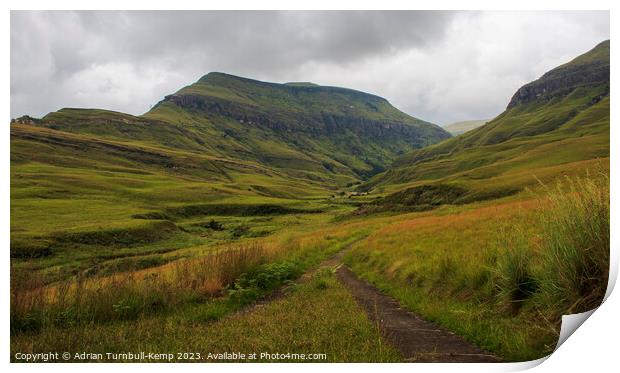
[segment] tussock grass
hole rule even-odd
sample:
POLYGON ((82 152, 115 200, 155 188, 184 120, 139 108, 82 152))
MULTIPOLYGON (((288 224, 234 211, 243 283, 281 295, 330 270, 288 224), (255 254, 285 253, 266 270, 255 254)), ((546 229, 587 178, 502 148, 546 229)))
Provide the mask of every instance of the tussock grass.
POLYGON ((519 361, 539 358, 551 352, 556 344, 562 315, 584 311, 600 305, 606 289, 609 261, 609 178, 603 174, 591 174, 579 177, 569 177, 546 188, 545 195, 535 195, 533 199, 450 209, 448 214, 439 210, 393 218, 363 241, 355 245, 346 259, 354 271, 398 299, 406 307, 462 335, 471 341, 509 360, 519 361))
POLYGON ((502 301, 506 302, 508 307, 511 311, 516 313, 524 303, 535 293, 539 286, 537 281, 533 276, 531 268, 533 259, 528 240, 528 233, 524 231, 521 227, 517 225, 511 229, 504 227, 500 230, 499 246, 504 249, 503 254, 497 259, 493 271, 495 275, 495 285, 498 291, 498 298, 502 301))
POLYGON ((165 271, 139 271, 116 274, 108 277, 90 279, 80 274, 74 279, 57 282, 49 286, 45 286, 43 277, 27 270, 19 269, 14 270, 11 277, 11 334, 27 331, 37 330, 46 325, 56 325, 69 326, 75 324, 125 319, 134 319, 141 315, 150 314, 189 301, 202 301, 221 294, 224 289, 232 285, 241 274, 257 267, 269 259, 269 255, 261 245, 249 244, 224 248, 195 260, 179 260, 169 264, 165 271))
POLYGON ((540 288, 540 303, 564 313, 578 313, 594 308, 600 304, 604 296, 608 282, 610 246, 610 201, 609 178, 567 178, 549 191, 548 196, 550 208, 540 210, 540 224, 542 228, 540 248, 542 262, 539 274, 540 288))
POLYGON ((572 178, 566 177, 551 187, 545 186, 547 193, 541 207, 537 209, 535 222, 540 229, 538 234, 534 235, 523 228, 526 221, 509 229, 502 229, 500 247, 504 248, 504 254, 497 263, 496 272, 496 285, 507 301, 518 304, 530 298, 536 307, 550 313, 552 318, 557 319, 563 314, 584 312, 598 306, 601 302, 606 290, 609 270, 610 228, 609 179, 605 175, 595 178, 582 177, 572 178))

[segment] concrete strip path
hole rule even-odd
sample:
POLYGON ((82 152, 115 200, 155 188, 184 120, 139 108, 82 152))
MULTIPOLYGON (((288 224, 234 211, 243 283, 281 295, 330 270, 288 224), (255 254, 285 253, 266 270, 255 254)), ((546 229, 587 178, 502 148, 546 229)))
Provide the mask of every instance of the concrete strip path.
POLYGON ((378 324, 381 333, 385 339, 400 351, 407 362, 500 362, 500 359, 468 342, 461 337, 419 317, 413 313, 402 308, 398 301, 384 294, 374 286, 358 278, 348 267, 341 265, 337 270, 337 277, 343 283, 363 309, 367 312, 370 319, 378 324))

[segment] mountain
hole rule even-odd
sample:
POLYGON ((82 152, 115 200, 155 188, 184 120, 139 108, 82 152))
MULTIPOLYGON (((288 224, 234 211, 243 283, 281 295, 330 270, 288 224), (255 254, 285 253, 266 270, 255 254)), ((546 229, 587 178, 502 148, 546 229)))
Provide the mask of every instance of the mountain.
POLYGON ((610 43, 608 39, 575 59, 548 72, 538 79, 521 87, 513 96, 504 112, 486 124, 464 134, 425 148, 412 151, 398 158, 387 171, 374 177, 359 188, 363 190, 376 189, 391 192, 409 189, 419 192, 419 186, 449 185, 459 189, 452 201, 460 202, 497 197, 518 192, 527 186, 537 183, 537 178, 543 181, 549 180, 562 174, 576 173, 601 167, 609 168, 609 53, 610 43))
POLYGON ((310 83, 292 83, 280 84, 264 82, 220 73, 210 73, 192 84, 165 98, 143 117, 178 124, 212 136, 218 134, 226 136, 227 140, 214 143, 211 149, 215 154, 236 158, 251 159, 270 166, 285 169, 294 169, 317 174, 341 174, 356 178, 365 178, 383 170, 397 156, 409 150, 432 144, 449 137, 448 133, 437 126, 412 117, 396 109, 383 98, 362 92, 343 88, 322 86, 310 83))
POLYGON ((398 156, 409 150, 435 143, 451 136, 438 126, 412 117, 396 109, 381 97, 345 88, 319 86, 311 83, 270 83, 219 73, 209 73, 193 84, 167 96, 147 113, 139 117, 97 109, 64 109, 49 114, 37 121, 28 120, 29 124, 61 131, 95 136, 111 140, 140 142, 149 145, 193 152, 214 157, 253 162, 304 178, 340 185, 369 177, 381 171, 398 156))
POLYGON ((471 130, 480 127, 490 121, 486 119, 484 120, 473 120, 456 122, 443 126, 443 129, 447 131, 454 136, 459 135, 471 130))
POLYGON ((339 188, 356 183, 382 170, 400 154, 448 138, 449 134, 439 127, 412 117, 396 109, 383 98, 354 90, 303 83, 274 84, 213 72, 194 83, 165 98, 144 115, 136 116, 107 110, 65 108, 38 119, 25 116, 11 122, 11 250, 46 253, 67 240, 80 240, 84 237, 114 237, 118 235, 132 235, 142 240, 147 232, 158 238, 161 229, 156 220, 136 218, 169 216, 179 210, 206 211, 203 204, 268 204, 267 208, 252 206, 250 211, 295 211, 314 200, 323 199, 339 188))

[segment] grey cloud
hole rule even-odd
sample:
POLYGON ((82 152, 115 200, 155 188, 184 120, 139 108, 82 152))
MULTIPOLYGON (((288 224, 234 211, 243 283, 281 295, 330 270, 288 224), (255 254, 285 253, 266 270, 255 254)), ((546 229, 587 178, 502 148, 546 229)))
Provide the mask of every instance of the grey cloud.
POLYGON ((272 81, 301 80, 365 90, 385 97, 402 110, 421 118, 439 123, 490 117, 502 111, 513 92, 522 84, 537 77, 548 69, 588 49, 609 36, 609 12, 459 12, 437 11, 311 11, 190 11, 12 11, 11 16, 11 115, 39 115, 67 106, 100 107, 140 115, 162 97, 194 81, 210 71, 221 71, 272 81))
POLYGON ((425 44, 442 35, 445 25, 451 17, 450 12, 360 12, 324 11, 310 12, 288 11, 249 11, 245 12, 223 11, 179 11, 169 12, 143 11, 137 12, 84 12, 74 13, 90 38, 99 40, 97 52, 103 59, 128 60, 158 59, 164 56, 182 65, 189 62, 184 57, 189 54, 195 62, 205 63, 248 70, 260 70, 265 73, 290 68, 307 61, 319 61, 335 63, 351 63, 367 55, 374 55, 398 48, 425 44), (101 35, 105 35, 105 40, 101 40, 101 35))

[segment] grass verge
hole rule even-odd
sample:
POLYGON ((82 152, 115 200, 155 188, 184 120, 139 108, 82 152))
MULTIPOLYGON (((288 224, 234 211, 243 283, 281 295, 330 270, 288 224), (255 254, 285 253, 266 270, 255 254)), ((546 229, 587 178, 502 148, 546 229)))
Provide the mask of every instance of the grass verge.
MULTIPOLYGON (((202 359, 190 361, 255 361, 259 362, 274 361, 359 362, 397 362, 401 359, 397 351, 382 341, 376 325, 372 324, 347 291, 336 279, 331 269, 318 270, 310 281, 291 287, 287 297, 247 311, 234 314, 216 321, 201 318, 207 305, 191 305, 173 314, 154 317, 142 317, 134 321, 119 321, 107 324, 94 324, 71 328, 45 327, 36 336, 22 335, 11 337, 11 357, 17 352, 69 351, 73 357, 76 352, 88 351, 93 354, 85 361, 109 361, 105 354, 132 351, 159 351, 176 354, 180 352, 191 352, 200 353, 202 359), (216 354, 226 352, 257 353, 259 358, 255 360, 244 359, 218 360, 216 354), (308 360, 297 358, 291 354, 325 354, 325 360, 317 356, 308 360), (284 360, 274 359, 274 353, 285 354, 284 360), (272 354, 261 359, 260 352, 272 354), (209 353, 216 358, 208 359, 209 353)), ((116 361, 136 361, 122 358, 116 361)))

